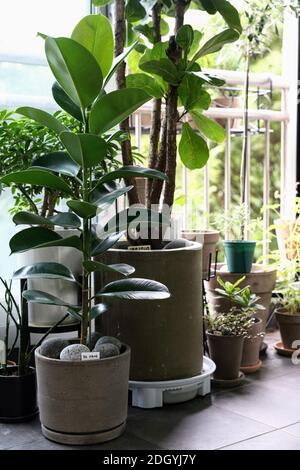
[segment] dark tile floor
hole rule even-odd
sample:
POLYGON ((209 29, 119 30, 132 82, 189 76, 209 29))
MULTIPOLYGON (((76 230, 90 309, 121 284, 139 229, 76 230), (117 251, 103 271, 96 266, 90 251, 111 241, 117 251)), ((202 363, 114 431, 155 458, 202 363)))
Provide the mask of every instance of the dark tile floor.
MULTIPOLYGON (((278 338, 278 332, 267 336, 269 347, 260 371, 246 378, 244 384, 234 389, 215 389, 209 397, 199 398, 180 405, 170 405, 161 409, 145 410, 134 408, 129 409, 127 429, 123 436, 116 440, 103 445, 90 447, 94 449, 116 450, 203 449, 288 449, 300 449, 300 366, 293 365, 290 358, 278 356, 272 346, 278 338)), ((0 424, 0 449, 29 450, 74 449, 74 447, 58 445, 45 439, 41 434, 38 418, 34 422, 14 425, 0 424)))

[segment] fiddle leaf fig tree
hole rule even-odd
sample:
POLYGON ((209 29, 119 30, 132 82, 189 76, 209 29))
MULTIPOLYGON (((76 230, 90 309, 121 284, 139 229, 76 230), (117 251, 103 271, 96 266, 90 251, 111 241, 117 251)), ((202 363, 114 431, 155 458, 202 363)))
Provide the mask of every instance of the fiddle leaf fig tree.
MULTIPOLYGON (((124 233, 116 224, 114 234, 105 233, 100 241, 93 231, 91 222, 97 213, 101 217, 103 211, 120 196, 131 191, 132 187, 121 187, 116 185, 117 180, 140 175, 144 177, 165 181, 166 177, 162 172, 130 165, 111 172, 106 171, 107 143, 106 133, 112 129, 150 99, 150 95, 140 88, 133 88, 110 92, 105 91, 106 78, 117 65, 112 62, 113 48, 112 30, 110 23, 100 15, 96 16, 89 15, 81 20, 75 28, 71 38, 64 38, 45 37, 45 52, 48 63, 56 80, 53 90, 54 99, 67 111, 82 120, 82 131, 77 133, 59 125, 54 117, 40 110, 29 108, 21 108, 18 112, 26 115, 57 132, 66 152, 61 155, 49 154, 42 167, 34 167, 7 175, 0 180, 2 184, 37 185, 62 191, 69 196, 67 200, 69 212, 61 213, 49 218, 41 217, 23 211, 15 215, 14 220, 17 225, 31 225, 18 233, 10 241, 11 253, 18 253, 37 248, 67 246, 82 252, 82 278, 80 282, 82 294, 82 305, 70 305, 56 297, 40 291, 26 290, 23 295, 30 302, 66 306, 70 315, 81 320, 81 343, 86 344, 91 320, 105 311, 104 307, 94 308, 91 290, 91 273, 95 271, 112 271, 120 276, 126 277, 134 272, 134 268, 127 265, 106 265, 92 260, 93 255, 103 253, 115 244, 124 233), (74 195, 71 187, 55 174, 61 172, 61 165, 68 171, 69 176, 79 182, 79 196, 74 195), (57 225, 77 229, 80 234, 63 238, 48 228, 57 225), (103 175, 100 179, 95 176, 95 168, 100 165, 103 169, 103 175), (107 39, 105 47, 97 47, 102 36, 107 39)), ((115 297, 123 299, 164 299, 170 296, 167 287, 155 281, 144 279, 132 278, 128 280, 119 280, 111 283, 95 294, 99 297, 115 297)), ((33 278, 62 279, 75 283, 79 282, 67 267, 48 261, 21 267, 15 274, 15 278, 35 279, 33 278)), ((126 230, 131 219, 121 228, 126 230)))

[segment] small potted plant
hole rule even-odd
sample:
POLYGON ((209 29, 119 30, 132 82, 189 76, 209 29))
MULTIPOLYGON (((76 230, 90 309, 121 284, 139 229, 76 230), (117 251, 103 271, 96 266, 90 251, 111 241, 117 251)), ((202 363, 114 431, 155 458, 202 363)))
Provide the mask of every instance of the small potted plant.
POLYGON ((239 287, 241 283, 246 279, 243 277, 234 284, 228 282, 224 282, 220 276, 217 280, 221 288, 216 288, 216 292, 223 298, 229 300, 229 302, 243 309, 243 311, 248 312, 249 316, 254 318, 254 321, 249 328, 247 336, 245 336, 241 365, 241 371, 247 374, 255 372, 261 367, 261 363, 259 356, 261 344, 264 336, 262 319, 257 316, 258 311, 265 310, 265 307, 259 303, 260 298, 252 292, 249 286, 239 287))
POLYGON ((214 381, 222 383, 239 383, 243 376, 240 369, 242 359, 244 339, 248 335, 249 329, 254 322, 254 318, 251 317, 247 311, 241 308, 233 307, 228 312, 220 314, 210 314, 206 315, 206 323, 208 343, 210 356, 216 365, 216 370, 214 374, 214 381))
POLYGON ((198 242, 202 244, 202 274, 204 279, 206 278, 210 269, 210 265, 216 260, 216 250, 219 239, 220 234, 221 233, 217 230, 202 229, 204 230, 183 230, 181 234, 182 238, 186 239, 190 241, 194 241, 198 242))
POLYGON ((141 88, 135 88, 106 92, 105 87, 124 57, 118 58, 113 66, 113 48, 112 29, 108 19, 100 15, 89 15, 80 21, 73 31, 72 38, 44 36, 46 57, 53 74, 61 88, 61 106, 68 111, 82 116, 82 132, 75 132, 70 129, 61 130, 55 117, 43 111, 32 108, 31 115, 33 119, 55 129, 68 154, 68 162, 48 156, 48 164, 42 169, 33 167, 7 175, 0 180, 4 184, 34 185, 38 180, 39 186, 64 191, 67 197, 68 212, 59 213, 60 217, 74 217, 71 226, 78 227, 81 234, 63 238, 48 229, 49 219, 26 212, 22 214, 22 223, 34 226, 32 235, 28 236, 28 229, 21 230, 11 247, 13 253, 39 248, 67 246, 82 253, 82 279, 78 281, 67 266, 49 260, 22 267, 15 273, 14 278, 37 279, 63 279, 81 286, 81 302, 74 304, 43 291, 29 289, 23 292, 23 297, 30 303, 67 307, 68 312, 81 322, 80 343, 69 345, 61 351, 58 358, 43 353, 43 349, 38 348, 35 353, 38 389, 38 398, 43 434, 50 439, 65 444, 91 444, 106 441, 117 437, 124 431, 127 415, 130 347, 120 342, 113 349, 111 342, 109 349, 116 351, 108 356, 102 354, 102 349, 90 351, 89 347, 93 320, 106 310, 105 299, 148 300, 163 300, 170 296, 168 289, 161 283, 141 278, 125 279, 136 270, 126 263, 109 265, 94 261, 93 257, 106 252, 123 236, 131 221, 126 210, 121 224, 107 222, 111 231, 104 231, 101 238, 95 233, 92 221, 98 213, 100 219, 105 209, 132 189, 131 185, 123 186, 115 184, 120 179, 140 176, 165 180, 165 175, 159 171, 128 165, 112 171, 107 170, 109 132, 151 97, 141 88), (94 306, 94 296, 91 291, 91 280, 93 272, 113 271, 119 279, 102 287, 95 295, 103 301, 94 306), (74 174, 70 178, 79 183, 79 194, 74 194, 71 185, 59 177, 62 167, 71 166, 74 174), (103 167, 103 175, 99 178, 94 171, 99 164, 103 167), (103 49, 104 41, 108 46, 103 49))

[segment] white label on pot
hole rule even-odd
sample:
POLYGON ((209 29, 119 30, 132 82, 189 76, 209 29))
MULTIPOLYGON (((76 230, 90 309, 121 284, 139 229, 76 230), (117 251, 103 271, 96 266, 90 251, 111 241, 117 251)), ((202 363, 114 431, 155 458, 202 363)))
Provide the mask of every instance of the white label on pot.
POLYGON ((138 251, 145 250, 149 251, 151 250, 151 246, 149 245, 142 245, 138 246, 129 246, 128 249, 130 251, 138 251))
POLYGON ((99 360, 100 358, 100 353, 98 352, 85 352, 81 354, 81 360, 84 361, 95 360, 99 360))

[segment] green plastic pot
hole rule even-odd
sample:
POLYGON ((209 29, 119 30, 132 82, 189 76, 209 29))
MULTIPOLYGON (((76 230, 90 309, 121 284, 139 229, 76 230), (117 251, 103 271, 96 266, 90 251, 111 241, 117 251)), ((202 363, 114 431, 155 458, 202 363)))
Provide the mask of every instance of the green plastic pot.
POLYGON ((237 240, 232 241, 224 241, 224 247, 225 255, 227 263, 228 271, 232 273, 247 273, 251 272, 253 261, 256 243, 255 241, 237 240))

